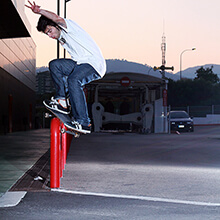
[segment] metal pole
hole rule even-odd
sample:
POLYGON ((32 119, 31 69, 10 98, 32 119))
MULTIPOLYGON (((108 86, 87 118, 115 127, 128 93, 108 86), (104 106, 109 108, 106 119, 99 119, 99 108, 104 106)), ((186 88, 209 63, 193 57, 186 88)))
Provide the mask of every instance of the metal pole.
POLYGON ((180 81, 182 78, 182 56, 184 52, 188 51, 192 51, 196 49, 197 48, 193 48, 191 49, 187 49, 183 51, 182 52, 180 55, 180 81))
MULTIPOLYGON (((67 10, 66 3, 70 1, 71 0, 64 0, 64 18, 66 18, 67 10)), ((64 48, 64 58, 66 58, 66 50, 64 48)))
MULTIPOLYGON (((59 17, 60 13, 60 0, 57 0, 57 14, 59 17)), ((57 59, 59 59, 59 42, 57 39, 57 59)))
MULTIPOLYGON (((66 18, 66 5, 67 1, 65 0, 64 1, 64 18, 66 18)), ((64 58, 66 58, 66 50, 64 48, 64 58)))
POLYGON ((171 127, 170 116, 171 106, 169 104, 168 111, 169 112, 168 119, 168 133, 171 134, 171 127))
POLYGON ((180 56, 180 81, 182 78, 182 55, 184 51, 183 51, 180 56))

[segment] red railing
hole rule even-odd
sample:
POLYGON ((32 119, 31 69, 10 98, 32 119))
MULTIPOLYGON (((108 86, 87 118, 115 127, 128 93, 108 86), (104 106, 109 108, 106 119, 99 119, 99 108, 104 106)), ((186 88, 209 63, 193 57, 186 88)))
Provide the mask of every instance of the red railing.
POLYGON ((65 167, 67 155, 68 154, 72 138, 72 135, 62 131, 67 130, 63 123, 57 118, 53 118, 51 122, 51 134, 50 132, 51 139, 51 143, 50 148, 51 146, 50 153, 50 187, 53 188, 59 188, 60 186, 60 180, 63 175, 63 171, 65 167))

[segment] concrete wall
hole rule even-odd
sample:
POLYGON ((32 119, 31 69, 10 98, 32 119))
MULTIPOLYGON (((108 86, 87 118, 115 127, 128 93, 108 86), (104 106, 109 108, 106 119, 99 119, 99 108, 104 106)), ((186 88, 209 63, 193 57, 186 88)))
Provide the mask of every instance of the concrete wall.
POLYGON ((194 125, 217 125, 219 124, 220 126, 220 115, 214 114, 207 114, 206 117, 195 117, 193 118, 194 122, 194 125))

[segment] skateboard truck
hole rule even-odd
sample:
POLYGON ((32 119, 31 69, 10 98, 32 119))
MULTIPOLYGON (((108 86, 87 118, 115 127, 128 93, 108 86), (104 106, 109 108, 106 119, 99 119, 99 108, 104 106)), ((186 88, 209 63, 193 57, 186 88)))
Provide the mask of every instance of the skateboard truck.
POLYGON ((62 134, 67 133, 73 135, 75 138, 79 138, 80 136, 81 135, 77 132, 71 131, 72 130, 67 130, 64 128, 62 128, 61 131, 62 134))
MULTIPOLYGON (((44 102, 44 104, 49 111, 52 112, 53 116, 49 113, 45 113, 45 117, 48 118, 53 117, 54 114, 55 118, 56 116, 61 122, 65 123, 63 122, 68 122, 72 121, 69 115, 70 114, 64 114, 58 111, 54 110, 50 108, 48 108, 48 107, 44 102)), ((77 138, 81 135, 79 134, 84 132, 79 132, 71 129, 65 128, 61 128, 61 133, 64 134, 62 133, 67 133, 72 135, 76 138, 77 138)))

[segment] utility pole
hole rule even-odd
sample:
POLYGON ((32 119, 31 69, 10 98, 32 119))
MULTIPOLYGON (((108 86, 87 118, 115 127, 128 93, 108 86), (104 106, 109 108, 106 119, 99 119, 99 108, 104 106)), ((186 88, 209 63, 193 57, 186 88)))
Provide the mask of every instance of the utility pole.
POLYGON ((174 69, 174 67, 168 67, 164 66, 166 65, 165 52, 166 54, 166 38, 164 33, 163 32, 161 48, 162 52, 162 65, 159 67, 154 66, 154 71, 155 71, 159 69, 162 75, 162 79, 164 79, 165 85, 165 87, 162 92, 163 102, 163 106, 162 115, 164 115, 163 122, 163 128, 164 132, 168 132, 167 129, 168 124, 167 117, 167 92, 168 88, 167 84, 168 82, 165 77, 165 70, 167 70, 169 69, 173 71, 174 69))

